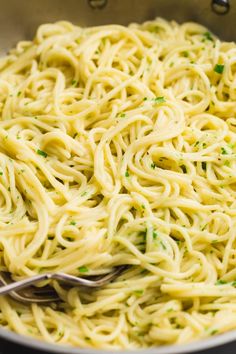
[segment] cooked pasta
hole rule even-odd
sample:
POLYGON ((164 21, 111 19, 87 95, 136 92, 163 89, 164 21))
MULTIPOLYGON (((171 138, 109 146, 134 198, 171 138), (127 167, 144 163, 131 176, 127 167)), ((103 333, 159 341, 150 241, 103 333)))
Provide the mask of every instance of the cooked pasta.
POLYGON ((197 23, 179 24, 158 19, 141 25, 133 24, 127 27, 116 25, 81 28, 64 21, 40 26, 33 41, 21 41, 0 63, 0 270, 9 271, 16 280, 40 273, 62 271, 70 274, 88 276, 108 273, 115 265, 130 264, 130 268, 115 281, 100 289, 87 291, 76 288, 66 289, 59 283, 52 284, 62 298, 61 302, 45 306, 21 304, 7 297, 0 297, 0 325, 21 334, 58 344, 115 350, 183 343, 236 329, 236 233, 236 43, 221 42, 205 28, 197 23))

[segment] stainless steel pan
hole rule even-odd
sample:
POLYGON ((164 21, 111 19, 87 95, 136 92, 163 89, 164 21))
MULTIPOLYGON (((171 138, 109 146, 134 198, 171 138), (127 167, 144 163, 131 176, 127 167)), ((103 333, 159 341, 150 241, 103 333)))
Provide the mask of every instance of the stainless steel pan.
MULTIPOLYGON (((36 29, 40 24, 60 20, 68 20, 83 26, 113 23, 127 24, 131 22, 140 22, 160 16, 169 19, 174 19, 179 22, 193 20, 205 25, 213 32, 223 39, 236 41, 236 0, 231 0, 228 7, 228 0, 214 0, 215 4, 212 5, 212 0, 95 0, 0 0, 0 54, 4 53, 22 39, 28 39, 32 37, 36 29), (225 13, 224 15, 215 14, 216 12, 225 13)), ((218 346, 231 341, 236 340, 236 331, 232 331, 227 333, 201 341, 196 342, 181 346, 171 346, 134 351, 131 354, 171 354, 196 352, 218 346)), ((78 354, 109 354, 109 351, 73 348, 52 345, 45 342, 40 342, 27 337, 18 335, 0 328, 0 337, 16 343, 49 353, 78 354)), ((131 352, 129 351, 122 351, 123 354, 131 352)))

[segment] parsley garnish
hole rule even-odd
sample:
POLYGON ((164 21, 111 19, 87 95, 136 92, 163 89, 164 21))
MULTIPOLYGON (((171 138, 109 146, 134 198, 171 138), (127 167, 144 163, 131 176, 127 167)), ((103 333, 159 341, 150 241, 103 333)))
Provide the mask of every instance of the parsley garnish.
POLYGON ((120 116, 121 118, 125 118, 126 116, 126 114, 125 113, 121 113, 120 116))
POLYGON ((210 335, 214 335, 219 332, 218 331, 217 329, 213 329, 210 333, 210 335))
POLYGON ((151 166, 152 169, 155 169, 156 165, 155 163, 152 163, 151 166))
POLYGON ((155 103, 164 103, 165 101, 165 99, 162 95, 161 97, 157 97, 153 99, 155 103))
POLYGON ((134 293, 135 295, 139 296, 143 295, 144 291, 145 290, 140 290, 142 289, 138 290, 135 290, 134 293))
POLYGON ((0 172, 1 177, 3 174, 3 172, 0 172))
POLYGON ((128 171, 125 172, 125 177, 129 177, 130 176, 128 171))
POLYGON ((216 280, 218 281, 214 284, 217 285, 223 285, 227 284, 227 282, 223 280, 216 280))
POLYGON ((17 93, 17 97, 19 97, 21 95, 21 91, 18 91, 17 93))
POLYGON ((183 51, 182 54, 184 57, 188 57, 189 56, 189 52, 187 51, 183 51))
POLYGON ((224 147, 221 147, 221 154, 223 155, 227 155, 228 153, 224 147))
POLYGON ((79 272, 81 273, 85 273, 89 271, 89 270, 86 266, 82 266, 78 268, 79 272))
POLYGON ((71 85, 76 87, 78 83, 78 81, 76 80, 72 80, 71 85))
POLYGON ((76 225, 76 222, 74 221, 72 221, 71 220, 70 225, 74 225, 72 226, 76 225))
POLYGON ((204 38, 205 40, 214 41, 214 40, 211 33, 207 31, 208 32, 203 33, 204 38))
POLYGON ((43 156, 45 158, 48 156, 47 153, 39 149, 37 150, 37 154, 43 156))
POLYGON ((158 235, 159 234, 155 231, 153 231, 152 235, 154 240, 157 239, 158 235))
POLYGON ((214 71, 219 74, 222 74, 224 70, 224 65, 218 64, 216 64, 214 68, 214 71))

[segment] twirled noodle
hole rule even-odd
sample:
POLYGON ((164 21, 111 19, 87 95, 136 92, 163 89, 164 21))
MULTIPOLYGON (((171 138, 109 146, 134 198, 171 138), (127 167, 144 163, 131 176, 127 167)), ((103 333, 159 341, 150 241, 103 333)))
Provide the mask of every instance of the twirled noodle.
POLYGON ((83 28, 64 22, 40 26, 34 40, 21 42, 0 63, 0 224, 1 270, 9 270, 16 280, 39 273, 61 271, 76 275, 104 274, 117 265, 126 264, 134 265, 114 282, 101 289, 88 292, 75 288, 67 291, 58 283, 52 284, 65 302, 48 306, 28 306, 18 303, 7 297, 0 297, 0 325, 16 332, 54 343, 78 346, 112 349, 133 348, 175 343, 184 343, 236 328, 236 242, 235 238, 236 214, 236 44, 220 41, 200 25, 193 23, 178 24, 158 19, 141 25, 133 24, 127 27, 117 25, 83 28))

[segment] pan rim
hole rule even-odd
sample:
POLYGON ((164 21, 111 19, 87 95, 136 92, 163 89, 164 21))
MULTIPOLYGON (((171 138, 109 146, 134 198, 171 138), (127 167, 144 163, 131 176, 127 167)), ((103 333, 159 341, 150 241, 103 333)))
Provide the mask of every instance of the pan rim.
MULTIPOLYGON (((120 350, 116 353, 129 354, 176 354, 195 353, 199 351, 210 349, 215 347, 219 347, 225 344, 232 342, 236 340, 236 329, 216 336, 188 343, 189 344, 172 345, 149 348, 133 350, 120 350)), ((103 349, 84 348, 65 346, 57 344, 50 343, 32 338, 29 336, 18 334, 0 327, 0 337, 12 343, 27 347, 33 349, 48 353, 67 354, 114 354, 114 351, 103 349)))

